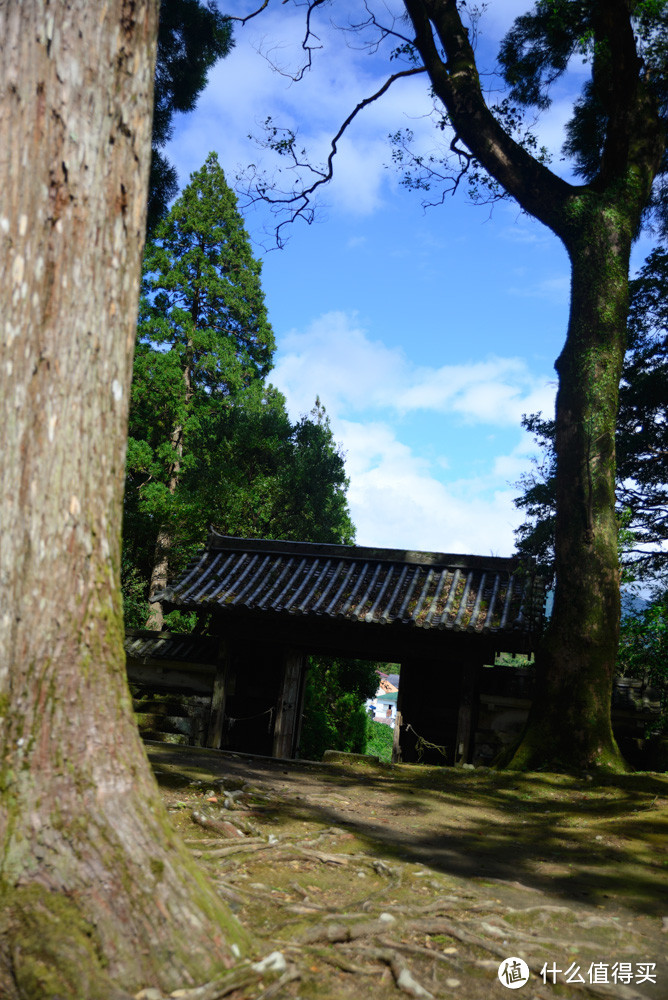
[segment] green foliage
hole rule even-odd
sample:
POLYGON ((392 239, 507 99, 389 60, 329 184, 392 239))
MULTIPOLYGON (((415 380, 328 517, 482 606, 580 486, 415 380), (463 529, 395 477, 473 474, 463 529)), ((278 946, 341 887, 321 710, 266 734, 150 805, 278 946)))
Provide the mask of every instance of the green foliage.
POLYGON ((593 3, 566 0, 538 0, 532 11, 518 17, 504 39, 499 54, 499 59, 506 81, 511 87, 511 96, 521 105, 545 108, 551 104, 550 87, 565 72, 572 57, 579 52, 585 60, 591 55, 593 3))
POLYGON ((666 560, 665 543, 668 538, 668 250, 659 246, 648 258, 638 276, 631 284, 631 306, 629 316, 629 344, 620 391, 620 405, 617 436, 617 456, 620 505, 627 510, 634 535, 632 558, 642 577, 660 579, 665 586, 666 560))
POLYGON ((351 752, 365 752, 367 737, 367 716, 363 701, 375 693, 378 680, 376 672, 377 664, 369 661, 341 659, 333 657, 310 657, 304 700, 304 713, 300 743, 300 756, 305 759, 320 760, 327 749, 351 752))
MULTIPOLYGON (((355 538, 347 507, 344 459, 334 442, 328 417, 318 399, 312 413, 293 424, 286 413, 284 398, 264 380, 271 366, 274 343, 260 282, 261 263, 255 260, 232 193, 213 153, 157 228, 154 240, 147 245, 131 401, 124 516, 123 582, 128 626, 146 622, 148 585, 157 556, 156 544, 160 530, 169 536, 169 575, 177 575, 206 537, 210 525, 225 534, 348 543, 355 538)), ((194 623, 172 611, 166 624, 176 630, 192 628, 194 623)))
POLYGON ((121 570, 122 580, 123 612, 125 629, 143 628, 148 617, 150 608, 147 598, 147 587, 146 580, 142 575, 138 566, 134 565, 126 548, 124 547, 121 570))
POLYGON ((668 593, 664 593, 661 597, 642 609, 633 611, 624 618, 618 661, 621 673, 628 677, 646 678, 652 682, 661 683, 668 681, 668 593))
POLYGON ((394 734, 394 730, 389 725, 367 718, 367 724, 366 753, 378 756, 381 760, 389 763, 392 759, 392 754, 394 734))
POLYGON ((646 607, 633 611, 624 617, 621 625, 617 667, 619 675, 644 679, 661 690, 662 712, 656 728, 656 732, 668 733, 668 591, 663 594, 646 607))
POLYGON ((153 234, 158 223, 166 213, 169 202, 176 194, 178 189, 176 171, 161 151, 172 136, 172 122, 175 111, 186 113, 193 110, 199 95, 206 85, 209 70, 218 59, 227 55, 232 47, 231 21, 218 11, 212 0, 162 0, 160 10, 157 58, 155 72, 152 153, 149 187, 147 228, 149 235, 153 234))
MULTIPOLYGON (((620 100, 633 99, 632 90, 639 79, 630 72, 623 84, 626 94, 620 92, 620 64, 627 55, 627 37, 616 13, 606 16, 600 3, 593 0, 538 0, 531 11, 518 17, 502 43, 499 58, 505 80, 511 86, 510 97, 519 105, 544 109, 550 106, 552 85, 566 72, 573 57, 591 65, 591 76, 583 81, 581 94, 574 104, 572 117, 567 124, 563 153, 573 161, 574 172, 588 182, 602 176, 615 162, 617 154, 613 149, 623 111, 620 100)), ((668 45, 668 3, 664 0, 629 3, 629 24, 643 81, 665 116, 668 100, 668 78, 666 56, 668 45)), ((668 197, 662 177, 668 169, 668 159, 665 155, 647 214, 653 213, 664 230, 668 221, 668 197)))
POLYGON ((267 317, 260 280, 261 264, 253 256, 233 192, 227 184, 215 153, 211 153, 202 169, 191 176, 190 183, 156 231, 154 240, 148 243, 145 254, 139 324, 140 362, 149 366, 152 378, 164 381, 163 406, 173 408, 169 416, 172 425, 183 420, 182 408, 191 404, 195 395, 201 405, 205 393, 215 400, 246 388, 252 380, 268 374, 275 343, 267 317), (179 375, 184 384, 179 388, 179 375))
POLYGON ((516 668, 525 668, 534 666, 533 654, 527 655, 523 654, 501 653, 497 653, 494 658, 494 665, 516 668))
POLYGON ((170 539, 170 563, 173 569, 183 565, 202 532, 196 497, 187 483, 202 471, 193 442, 205 450, 216 443, 202 439, 202 429, 220 407, 231 406, 245 388, 260 381, 270 367, 274 341, 266 313, 260 279, 261 264, 253 258, 236 202, 217 160, 212 153, 160 225, 146 250, 131 398, 125 508, 125 566, 135 566, 146 579, 149 575, 159 529, 167 527, 170 539))
MULTIPOLYGON (((665 543, 668 539, 668 251, 659 246, 648 258, 636 279, 631 282, 631 302, 628 327, 628 345, 621 380, 616 438, 617 464, 617 499, 621 554, 627 583, 636 578, 663 583, 666 571, 665 543)), ((523 424, 534 436, 541 449, 533 469, 516 484, 524 492, 514 503, 528 515, 516 532, 518 552, 527 559, 533 560, 543 573, 551 575, 553 566, 556 482, 554 443, 555 425, 554 420, 542 420, 540 413, 523 417, 523 424)))
POLYGON ((274 387, 257 384, 249 389, 235 407, 220 408, 202 428, 202 440, 198 440, 196 450, 201 456, 200 474, 191 486, 200 511, 205 512, 209 522, 221 532, 246 537, 268 537, 319 542, 352 543, 355 532, 347 510, 346 490, 348 485, 343 458, 334 441, 328 417, 318 399, 310 415, 292 425, 286 413, 283 398, 274 387), (217 443, 216 449, 206 445, 207 441, 217 443))
POLYGON ((534 566, 541 575, 551 580, 554 572, 554 536, 556 517, 556 459, 554 447, 555 421, 542 419, 539 413, 522 416, 522 424, 534 437, 541 450, 538 458, 534 459, 532 470, 522 476, 514 485, 523 492, 514 502, 516 507, 526 512, 525 520, 515 531, 517 552, 524 561, 534 566))

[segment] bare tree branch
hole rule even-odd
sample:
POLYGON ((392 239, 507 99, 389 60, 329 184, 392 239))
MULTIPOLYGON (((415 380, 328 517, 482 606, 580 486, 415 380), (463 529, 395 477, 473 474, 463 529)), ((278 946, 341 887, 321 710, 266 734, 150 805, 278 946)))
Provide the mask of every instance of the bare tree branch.
POLYGON ((250 203, 265 201, 275 213, 293 207, 287 218, 278 224, 275 231, 277 246, 281 247, 285 244, 281 235, 282 229, 300 218, 311 224, 314 218, 313 197, 318 188, 330 181, 334 175, 334 160, 338 150, 338 144, 359 113, 382 97, 396 81, 426 72, 424 68, 420 66, 400 71, 388 77, 381 87, 373 94, 359 102, 345 119, 330 143, 330 149, 325 168, 319 170, 300 157, 307 155, 303 149, 300 154, 295 150, 296 133, 286 129, 280 129, 271 125, 271 118, 264 124, 274 135, 265 145, 292 160, 291 169, 304 169, 315 175, 316 179, 311 185, 279 197, 273 197, 268 192, 269 186, 262 179, 251 184, 253 192, 248 194, 250 203))
POLYGON ((231 21, 237 21, 243 25, 264 11, 268 7, 270 0, 264 0, 260 7, 244 17, 240 17, 232 15, 227 15, 231 21))

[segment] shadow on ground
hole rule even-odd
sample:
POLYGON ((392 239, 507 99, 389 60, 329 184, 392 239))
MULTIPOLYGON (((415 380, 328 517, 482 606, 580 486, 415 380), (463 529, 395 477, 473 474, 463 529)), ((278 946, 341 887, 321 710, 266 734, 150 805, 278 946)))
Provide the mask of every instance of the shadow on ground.
POLYGON ((651 918, 668 917, 668 776, 644 774, 580 778, 538 773, 523 774, 408 765, 332 764, 272 760, 209 750, 152 744, 146 748, 160 782, 174 787, 231 775, 260 782, 271 791, 272 805, 263 820, 278 831, 296 823, 311 822, 350 829, 378 857, 416 861, 445 874, 482 881, 501 880, 585 906, 624 911, 651 918))

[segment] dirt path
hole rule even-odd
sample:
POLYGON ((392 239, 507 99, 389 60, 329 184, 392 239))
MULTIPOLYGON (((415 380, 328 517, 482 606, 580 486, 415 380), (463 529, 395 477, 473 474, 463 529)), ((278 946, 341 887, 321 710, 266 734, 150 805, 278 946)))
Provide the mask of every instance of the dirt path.
MULTIPOLYGON (((287 966, 229 996, 389 1000, 408 996, 481 1000, 512 995, 497 977, 501 963, 507 979, 520 978, 519 970, 503 960, 517 956, 529 965, 530 977, 515 994, 523 998, 580 997, 588 996, 668 1000, 668 776, 634 775, 603 780, 538 774, 524 775, 427 767, 375 765, 347 758, 324 765, 269 760, 151 743, 148 751, 176 824, 242 920, 264 945, 261 954, 279 950, 287 966)), ((218 1000, 220 989, 200 1000, 218 1000)))

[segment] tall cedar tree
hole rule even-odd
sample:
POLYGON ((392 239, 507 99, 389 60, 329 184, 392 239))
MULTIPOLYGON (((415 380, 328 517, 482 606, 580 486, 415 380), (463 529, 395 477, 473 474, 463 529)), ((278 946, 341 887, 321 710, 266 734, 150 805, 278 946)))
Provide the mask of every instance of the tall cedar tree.
MULTIPOLYGON (((170 550, 170 576, 177 575, 196 549, 203 544, 210 526, 222 533, 250 538, 276 538, 352 544, 355 533, 347 506, 346 492, 348 485, 343 458, 337 447, 324 408, 317 404, 311 414, 293 423, 287 414, 283 397, 275 388, 256 380, 230 403, 222 399, 192 424, 188 439, 188 458, 173 496, 159 480, 165 469, 155 451, 144 441, 135 440, 130 450, 124 504, 123 573, 126 626, 143 627, 149 613, 148 586, 155 550, 155 519, 169 511, 172 542, 170 550)), ((171 630, 190 625, 174 610, 164 622, 171 630)))
POLYGON ((113 0, 101 6, 84 0, 48 5, 38 0, 13 0, 0 6, 0 291, 4 331, 0 359, 4 388, 0 395, 4 433, 0 557, 0 884, 0 994, 10 1000, 41 1000, 45 997, 116 999, 150 985, 166 991, 206 978, 233 961, 232 943, 248 950, 247 938, 173 833, 138 735, 126 681, 119 579, 123 474, 150 151, 150 123, 158 2, 113 0))
POLYGON ((200 540, 204 539, 207 526, 211 524, 220 532, 238 536, 351 544, 356 534, 348 511, 346 493, 348 485, 343 457, 336 444, 326 412, 318 399, 311 413, 293 424, 288 418, 283 397, 273 386, 255 386, 235 405, 212 412, 206 425, 200 424, 196 438, 198 465, 189 485, 198 513, 195 519, 200 540))
MULTIPOLYGON (((188 510, 179 512, 179 484, 184 471, 197 460, 191 449, 192 435, 216 406, 231 402, 253 383, 264 378, 271 366, 274 338, 267 317, 260 280, 261 264, 252 255, 249 239, 216 155, 211 153, 203 167, 196 172, 147 247, 144 262, 143 295, 140 308, 131 405, 129 461, 131 466, 140 461, 153 469, 152 481, 144 493, 152 507, 157 530, 149 596, 165 588, 169 569, 169 555, 179 523, 188 510)), ((146 627, 162 628, 162 607, 156 602, 146 627)))
MULTIPOLYGON (((490 106, 483 91, 471 35, 462 20, 469 7, 458 0, 403 0, 407 20, 382 23, 385 10, 370 3, 355 23, 375 52, 385 45, 391 47, 387 82, 374 94, 377 99, 398 78, 426 71, 434 98, 443 110, 440 126, 455 133, 450 147, 462 170, 451 178, 454 189, 468 169, 486 171, 492 186, 514 198, 524 210, 547 226, 563 242, 571 261, 571 308, 565 345, 556 363, 559 381, 556 409, 556 587, 553 614, 538 651, 536 693, 526 730, 507 766, 564 769, 604 766, 619 770, 625 766, 611 732, 610 703, 620 618, 619 569, 615 499, 615 428, 620 378, 625 347, 630 249, 652 197, 654 182, 665 167, 668 10, 664 0, 539 0, 530 12, 517 18, 499 54, 511 101, 490 106), (547 107, 550 85, 566 72, 574 57, 588 64, 590 75, 575 106, 566 149, 583 181, 572 184, 553 173, 528 141, 516 141, 517 106, 547 107)), ((291 212, 310 218, 311 194, 331 176, 332 158, 327 169, 320 172, 312 185, 291 198, 291 212)), ((295 135, 271 127, 270 144, 299 164, 305 159, 294 145, 295 135)), ((315 20, 321 0, 308 0, 306 58, 314 57, 315 20)), ((332 143, 332 156, 347 125, 374 97, 360 102, 332 143)), ((266 183, 259 181, 257 196, 266 195, 266 183)), ((274 202, 285 203, 286 195, 277 195, 274 202)))
POLYGON ((178 190, 177 172, 164 155, 164 147, 173 135, 173 117, 176 112, 186 113, 193 110, 199 95, 206 85, 209 71, 216 61, 228 54, 233 44, 230 21, 218 11, 212 0, 162 0, 160 5, 158 43, 154 89, 154 100, 151 165, 149 179, 147 230, 150 237, 178 190))

